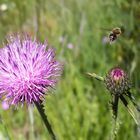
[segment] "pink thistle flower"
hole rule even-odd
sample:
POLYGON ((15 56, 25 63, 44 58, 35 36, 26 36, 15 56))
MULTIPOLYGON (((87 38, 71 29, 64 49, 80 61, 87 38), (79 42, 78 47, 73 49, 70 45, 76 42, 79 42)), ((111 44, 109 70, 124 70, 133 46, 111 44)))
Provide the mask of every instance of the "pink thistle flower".
POLYGON ((112 98, 110 103, 112 108, 113 117, 115 120, 115 124, 116 122, 116 121, 118 113, 118 106, 119 100, 121 100, 123 104, 127 109, 135 121, 137 125, 139 125, 138 121, 135 117, 135 115, 133 111, 129 108, 129 103, 125 97, 125 96, 129 98, 132 103, 135 107, 138 112, 140 112, 140 107, 137 103, 134 96, 133 95, 130 91, 131 87, 131 82, 129 77, 127 73, 122 69, 117 67, 110 70, 104 78, 100 76, 95 74, 96 73, 89 73, 87 74, 95 78, 100 81, 104 82, 104 83, 106 87, 109 91, 111 95, 111 99, 112 98))
POLYGON ((120 95, 125 93, 125 92, 129 91, 130 87, 131 87, 131 83, 127 73, 122 69, 120 68, 114 68, 112 69, 108 72, 108 73, 105 78, 105 83, 107 88, 111 93, 120 95))
POLYGON ((31 104, 34 102, 39 102, 39 103, 44 99, 44 95, 46 95, 49 89, 54 87, 57 83, 58 79, 57 79, 61 74, 62 65, 55 59, 55 54, 53 49, 49 48, 46 49, 48 46, 47 42, 43 43, 37 42, 36 40, 32 40, 30 37, 17 35, 18 36, 10 36, 5 47, 0 50, 0 95, 5 97, 9 104, 13 104, 16 105, 20 103, 24 103, 31 104))

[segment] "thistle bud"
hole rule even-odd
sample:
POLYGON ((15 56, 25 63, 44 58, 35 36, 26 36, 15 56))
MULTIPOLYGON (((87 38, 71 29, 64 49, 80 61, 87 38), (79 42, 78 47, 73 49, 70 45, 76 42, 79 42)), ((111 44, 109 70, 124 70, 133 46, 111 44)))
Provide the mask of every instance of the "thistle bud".
POLYGON ((120 68, 114 68, 112 69, 108 72, 108 73, 105 78, 105 83, 108 90, 113 94, 121 95, 129 90, 131 86, 129 78, 127 74, 120 68))

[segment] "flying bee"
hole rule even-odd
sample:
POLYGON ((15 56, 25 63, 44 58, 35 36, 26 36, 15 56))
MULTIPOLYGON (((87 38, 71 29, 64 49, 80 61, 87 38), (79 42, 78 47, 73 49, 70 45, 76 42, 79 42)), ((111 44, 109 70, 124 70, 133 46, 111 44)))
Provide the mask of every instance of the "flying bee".
POLYGON ((117 40, 120 35, 124 32, 124 28, 123 27, 119 28, 121 27, 117 27, 113 28, 111 31, 108 29, 102 29, 105 30, 110 31, 110 32, 107 38, 108 38, 106 42, 109 42, 110 44, 117 40))
POLYGON ((122 33, 122 32, 121 28, 117 27, 115 28, 113 28, 109 35, 109 39, 110 43, 111 43, 117 40, 117 39, 122 33))

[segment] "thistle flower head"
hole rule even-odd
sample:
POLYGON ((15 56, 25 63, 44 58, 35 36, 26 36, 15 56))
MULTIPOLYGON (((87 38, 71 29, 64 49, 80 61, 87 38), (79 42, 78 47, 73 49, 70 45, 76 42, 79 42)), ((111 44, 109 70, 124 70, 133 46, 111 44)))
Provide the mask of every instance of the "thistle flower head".
POLYGON ((30 37, 17 35, 18 36, 10 36, 5 47, 0 50, 0 94, 3 98, 4 95, 6 101, 10 104, 12 104, 17 105, 17 104, 26 102, 27 104, 31 104, 34 102, 39 102, 43 100, 45 94, 47 94, 47 93, 50 88, 55 86, 57 82, 57 77, 61 75, 61 64, 55 59, 55 55, 54 50, 50 48, 45 48, 49 45, 45 42, 43 44, 31 39, 30 37))
POLYGON ((128 77, 128 76, 123 69, 119 68, 113 68, 115 69, 111 69, 108 73, 105 78, 105 83, 107 88, 111 93, 120 95, 121 94, 125 93, 126 92, 130 89, 130 81, 128 77))

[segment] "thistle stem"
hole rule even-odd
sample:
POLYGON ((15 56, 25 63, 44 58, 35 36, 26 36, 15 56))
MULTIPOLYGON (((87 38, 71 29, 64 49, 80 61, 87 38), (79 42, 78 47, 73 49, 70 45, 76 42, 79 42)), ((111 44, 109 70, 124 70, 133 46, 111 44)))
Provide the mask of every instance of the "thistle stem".
POLYGON ((98 80, 100 81, 104 81, 104 78, 94 73, 86 73, 90 76, 93 77, 98 80))
POLYGON ((116 122, 117 118, 118 110, 118 105, 119 97, 116 95, 114 95, 112 100, 112 104, 111 102, 112 106, 113 116, 116 122))
POLYGON ((48 120, 47 115, 46 113, 45 115, 44 105, 42 104, 37 103, 39 102, 34 102, 36 106, 36 107, 38 110, 40 114, 40 116, 41 116, 44 123, 52 139, 52 140, 56 140, 56 137, 52 129, 51 125, 48 120))
POLYGON ((118 106, 119 97, 117 95, 113 95, 115 96, 112 96, 111 107, 112 107, 113 119, 113 125, 112 136, 112 140, 116 140, 118 131, 117 120, 118 106))

